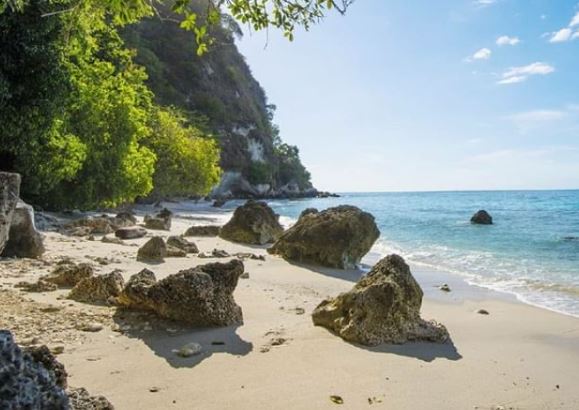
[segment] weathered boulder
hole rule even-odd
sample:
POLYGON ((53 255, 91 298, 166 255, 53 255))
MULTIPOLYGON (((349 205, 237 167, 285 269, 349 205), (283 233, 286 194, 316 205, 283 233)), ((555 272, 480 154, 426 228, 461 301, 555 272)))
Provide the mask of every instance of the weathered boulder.
POLYGON ((279 255, 288 260, 342 269, 354 268, 369 250, 378 238, 380 233, 372 215, 352 206, 344 205, 314 213, 309 213, 301 217, 291 228, 284 232, 268 251, 269 253, 279 255))
POLYGON ((169 257, 186 257, 188 253, 184 250, 167 244, 166 249, 166 256, 169 257))
POLYGON ((139 227, 124 227, 126 228, 121 228, 116 230, 114 235, 118 238, 123 239, 137 239, 146 236, 147 232, 147 230, 143 228, 139 227))
POLYGON ((134 226, 137 222, 137 218, 132 212, 128 212, 124 211, 125 212, 119 212, 115 217, 111 219, 111 223, 115 229, 117 229, 134 226))
POLYGON ((74 236, 82 236, 90 234, 100 234, 105 235, 114 232, 114 229, 111 223, 111 219, 106 215, 99 216, 89 216, 75 220, 65 225, 65 232, 66 232, 74 236))
POLYGON ((41 362, 34 360, 32 355, 22 350, 14 341, 12 334, 6 330, 0 330, 0 409, 69 409, 69 401, 63 386, 59 385, 61 378, 56 376, 54 372, 50 372, 41 362))
POLYGON ((3 256, 25 258, 38 258, 45 252, 42 235, 36 230, 34 219, 34 212, 33 207, 19 200, 13 212, 9 233, 9 238, 2 253, 3 256))
POLYGON ((188 228, 184 234, 184 236, 203 237, 213 237, 218 236, 221 228, 220 226, 210 225, 205 225, 203 226, 192 226, 188 228))
POLYGON ((483 210, 478 210, 471 218, 471 223, 476 224, 489 225, 493 224, 493 220, 491 216, 487 211, 483 210))
POLYGON ((165 257, 167 256, 167 247, 162 237, 155 236, 145 243, 143 246, 139 248, 137 255, 137 260, 147 262, 163 262, 165 257))
POLYGON ((114 300, 122 292, 124 285, 124 280, 119 270, 116 270, 108 274, 95 276, 84 279, 75 286, 74 285, 67 298, 79 302, 97 304, 107 304, 114 300))
POLYGON ((94 270, 91 264, 84 263, 78 264, 70 263, 66 263, 57 266, 51 273, 42 277, 41 279, 47 282, 52 283, 60 287, 67 287, 71 288, 75 286, 83 280, 94 276, 94 270))
POLYGON ((435 322, 421 319, 420 314, 423 292, 411 273, 403 258, 397 255, 389 255, 380 261, 349 291, 341 294, 334 298, 325 300, 317 306, 312 315, 314 325, 326 327, 347 341, 367 345, 377 345, 383 343, 401 343, 412 341, 446 342, 449 338, 448 332, 444 326, 435 322))
POLYGON ((189 241, 182 236, 170 236, 167 240, 167 245, 180 249, 188 253, 199 253, 198 246, 194 243, 189 241))
POLYGON ((283 233, 283 229, 278 220, 279 216, 264 202, 249 200, 244 205, 237 208, 229 222, 221 228, 219 235, 221 238, 235 242, 261 245, 274 242, 283 233))
POLYGON ((3 172, 0 172, 0 255, 2 253, 9 237, 10 224, 12 220, 13 212, 18 202, 20 188, 21 178, 19 174, 3 172))
POLYGON ((301 213, 299 217, 299 219, 305 216, 313 214, 317 214, 319 211, 315 208, 305 208, 301 213))
POLYGON ((153 216, 149 215, 145 215, 144 221, 146 228, 154 230, 170 230, 172 217, 172 212, 166 208, 160 211, 160 212, 153 216))
POLYGON ((239 277, 244 273, 244 264, 238 260, 233 260, 225 264, 217 263, 198 266, 190 269, 180 271, 157 282, 152 272, 145 270, 132 277, 123 291, 117 299, 117 304, 129 308, 153 311, 161 317, 182 322, 196 326, 225 326, 242 323, 242 310, 235 302, 233 294, 238 282, 239 277))

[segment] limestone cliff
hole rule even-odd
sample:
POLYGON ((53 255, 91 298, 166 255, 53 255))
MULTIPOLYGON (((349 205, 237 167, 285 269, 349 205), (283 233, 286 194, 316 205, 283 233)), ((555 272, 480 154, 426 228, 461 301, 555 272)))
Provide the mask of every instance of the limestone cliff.
MULTIPOLYGON (((146 67, 149 77, 148 84, 160 104, 176 106, 185 111, 193 122, 203 125, 218 138, 222 150, 221 163, 224 173, 220 185, 214 189, 213 196, 257 197, 315 195, 308 172, 300 162, 298 149, 281 143, 276 126, 272 124, 274 105, 268 105, 266 94, 251 72, 249 67, 235 45, 235 39, 241 32, 235 22, 224 16, 221 24, 209 30, 214 42, 206 54, 198 56, 194 34, 180 29, 176 23, 166 19, 153 18, 127 28, 124 33, 126 44, 137 51, 135 61, 146 67)), ((198 12, 203 15, 200 0, 193 6, 199 8, 198 12)))

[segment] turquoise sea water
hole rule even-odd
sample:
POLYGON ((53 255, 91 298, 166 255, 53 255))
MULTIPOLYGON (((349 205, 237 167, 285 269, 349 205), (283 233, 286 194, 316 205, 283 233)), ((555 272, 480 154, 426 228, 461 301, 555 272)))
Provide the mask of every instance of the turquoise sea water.
POLYGON ((470 283, 514 294, 523 301, 562 312, 579 316, 579 191, 495 191, 489 192, 372 193, 343 194, 341 198, 311 199, 268 202, 282 216, 281 221, 290 224, 297 218, 302 210, 309 207, 323 209, 341 204, 355 205, 373 214, 382 235, 365 261, 373 263, 380 257, 393 252, 398 253, 412 263, 460 274, 470 283), (495 224, 491 226, 470 225, 470 216, 479 209, 485 209, 493 216, 495 224))

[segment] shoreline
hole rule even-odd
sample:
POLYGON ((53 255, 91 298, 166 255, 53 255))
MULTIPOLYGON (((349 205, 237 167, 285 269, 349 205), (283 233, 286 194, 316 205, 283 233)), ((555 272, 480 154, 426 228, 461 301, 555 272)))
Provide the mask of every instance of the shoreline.
MULTIPOLYGON (((31 316, 40 338, 49 345, 62 344, 65 351, 58 356, 70 374, 69 382, 73 387, 84 386, 93 394, 103 394, 119 409, 194 408, 213 409, 336 408, 329 396, 338 395, 344 399, 343 408, 354 409, 371 407, 386 408, 446 409, 551 408, 579 408, 579 392, 572 387, 579 363, 579 320, 521 303, 496 298, 489 292, 473 294, 469 287, 452 282, 453 291, 447 294, 429 285, 428 280, 439 281, 430 273, 411 266, 425 293, 422 309, 423 318, 438 320, 448 328, 452 341, 446 344, 412 343, 369 348, 348 343, 324 329, 313 325, 310 314, 322 299, 350 289, 359 278, 361 271, 343 271, 292 264, 266 253, 264 247, 239 245, 216 238, 190 238, 203 251, 219 248, 231 252, 249 252, 266 255, 266 261, 244 261, 250 279, 241 279, 233 296, 243 309, 244 325, 212 329, 194 329, 167 324, 136 315, 131 329, 119 331, 120 317, 115 308, 83 304, 60 298, 65 290, 40 294, 17 292, 27 300, 21 307, 24 311, 12 312, 13 305, 0 308, 0 327, 15 327, 14 318, 26 317, 26 305, 48 304, 62 308, 49 323, 31 316), (81 314, 97 316, 104 326, 101 332, 88 333, 66 328, 59 332, 55 325, 81 314), (172 350, 192 341, 202 344, 203 354, 187 359, 177 357, 172 350), (475 313, 482 307, 490 312, 488 316, 475 313)), ((170 258, 163 264, 151 265, 135 261, 137 247, 154 234, 165 236, 181 233, 195 222, 206 223, 174 216, 172 231, 150 231, 148 237, 118 245, 65 236, 52 232, 46 233, 47 252, 43 261, 23 260, 4 260, 0 262, 1 290, 12 292, 10 285, 20 280, 31 280, 50 270, 60 256, 65 255, 78 262, 94 262, 99 256, 111 259, 108 265, 95 265, 99 274, 122 268, 125 279, 145 267, 154 271, 159 279, 191 266, 230 259, 170 258)), ((17 325, 16 338, 22 340, 26 325, 17 325)))

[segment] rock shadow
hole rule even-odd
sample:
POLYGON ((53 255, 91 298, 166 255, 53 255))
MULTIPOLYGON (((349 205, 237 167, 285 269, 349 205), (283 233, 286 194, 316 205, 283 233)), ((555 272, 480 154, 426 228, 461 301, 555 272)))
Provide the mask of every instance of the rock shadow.
POLYGON ((197 328, 166 320, 159 319, 156 315, 150 313, 118 309, 113 318, 114 322, 119 326, 119 331, 127 337, 141 340, 158 356, 164 358, 173 368, 192 368, 217 353, 225 353, 238 356, 245 356, 253 350, 253 344, 242 339, 236 332, 239 326, 235 326, 212 328, 197 328), (193 342, 198 343, 202 348, 201 353, 190 357, 180 357, 174 351, 178 350, 185 345, 193 342))
MULTIPOLYGON (((362 268, 354 269, 343 269, 324 267, 316 265, 288 260, 286 260, 290 265, 304 269, 310 271, 322 274, 326 276, 349 281, 354 283, 358 282, 363 275, 368 271, 363 269, 367 266, 365 265, 361 265, 362 268)), ((269 256, 272 257, 273 255, 269 256)))
POLYGON ((463 358, 462 356, 458 351, 452 340, 449 340, 445 343, 417 342, 408 342, 404 344, 384 344, 371 347, 359 345, 354 345, 372 352, 387 353, 413 358, 427 362, 431 362, 437 359, 446 359, 452 361, 457 361, 463 358))

